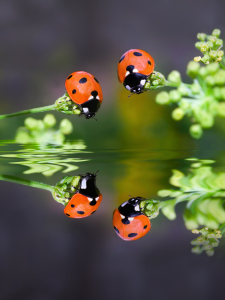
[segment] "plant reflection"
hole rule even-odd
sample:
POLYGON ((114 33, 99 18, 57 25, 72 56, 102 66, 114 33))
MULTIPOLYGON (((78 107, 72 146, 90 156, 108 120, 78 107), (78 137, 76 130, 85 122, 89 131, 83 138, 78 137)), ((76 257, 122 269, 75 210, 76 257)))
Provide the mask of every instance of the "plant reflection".
MULTIPOLYGON (((68 119, 64 119, 61 121, 58 129, 53 129, 56 124, 56 120, 54 116, 48 113, 43 120, 39 120, 32 118, 27 118, 24 123, 26 126, 18 128, 15 138, 11 143, 21 144, 23 148, 13 153, 1 154, 0 157, 9 158, 13 160, 15 158, 20 160, 18 161, 11 161, 10 164, 22 165, 30 168, 22 173, 26 174, 41 173, 45 176, 51 176, 55 173, 63 169, 63 173, 74 171, 79 168, 73 163, 79 163, 87 160, 83 160, 79 158, 66 158, 65 155, 83 153, 86 146, 82 140, 74 140, 70 141, 66 140, 66 135, 70 134, 73 130, 73 125, 68 119)), ((4 141, 3 146, 6 142, 10 141, 4 141)))
MULTIPOLYGON (((204 251, 210 256, 214 254, 213 248, 219 246, 219 240, 225 231, 225 210, 223 206, 225 195, 225 172, 218 173, 214 173, 211 165, 215 162, 211 160, 200 160, 193 158, 188 160, 192 163, 187 176, 178 170, 172 170, 173 174, 170 179, 170 184, 178 189, 160 190, 158 192, 158 196, 163 197, 168 197, 173 199, 162 201, 150 199, 145 199, 138 197, 134 199, 142 199, 134 205, 139 206, 135 208, 136 213, 140 210, 139 214, 143 214, 150 219, 156 218, 161 210, 164 215, 170 220, 174 220, 176 217, 175 208, 178 203, 182 202, 186 202, 186 208, 183 217, 185 224, 185 226, 195 234, 200 234, 202 235, 190 243, 195 246, 192 250, 193 253, 200 253, 204 251), (200 230, 196 228, 203 226, 200 230)), ((130 215, 130 211, 123 213, 121 210, 122 220, 126 217, 135 217, 130 215)), ((118 208, 126 207, 126 203, 133 199, 127 201, 118 208)))
POLYGON ((96 185, 96 181, 97 173, 86 173, 85 175, 69 176, 65 177, 61 180, 54 186, 49 185, 39 182, 26 180, 12 176, 4 175, 0 175, 0 180, 19 184, 33 187, 50 191, 54 199, 65 206, 64 212, 68 217, 73 218, 82 218, 87 217, 94 213, 98 209, 100 205, 102 200, 102 196, 99 190, 96 185))

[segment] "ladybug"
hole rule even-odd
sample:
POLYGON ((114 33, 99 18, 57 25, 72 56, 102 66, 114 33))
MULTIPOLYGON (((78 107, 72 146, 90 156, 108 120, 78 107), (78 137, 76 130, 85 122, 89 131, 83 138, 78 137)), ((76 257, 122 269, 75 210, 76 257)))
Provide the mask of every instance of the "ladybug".
POLYGON ((79 185, 77 192, 73 195, 71 199, 66 206, 64 210, 64 212, 68 217, 73 218, 82 218, 87 217, 94 213, 98 208, 99 207, 102 200, 102 196, 99 190, 96 186, 95 184, 96 178, 96 174, 87 173, 87 174, 83 176, 82 175, 80 180, 79 185))
POLYGON ((146 80, 153 71, 155 66, 154 61, 150 54, 143 50, 137 49, 131 49, 123 54, 119 61, 118 66, 118 78, 120 83, 123 83, 126 89, 130 90, 132 94, 133 93, 139 94, 143 92, 144 87, 146 80))
POLYGON ((136 240, 142 237, 150 230, 151 226, 151 224, 149 218, 144 215, 140 210, 139 202, 145 199, 141 197, 137 197, 135 198, 131 198, 127 201, 121 204, 118 209, 115 209, 113 213, 113 225, 115 230, 119 237, 123 239, 124 240, 129 241, 136 240))
POLYGON ((103 98, 102 90, 98 80, 92 75, 88 73, 83 71, 78 71, 80 72, 75 72, 70 74, 67 78, 65 82, 65 87, 68 94, 72 101, 79 105, 81 109, 81 114, 87 118, 85 119, 93 118, 100 107, 102 102, 103 98))

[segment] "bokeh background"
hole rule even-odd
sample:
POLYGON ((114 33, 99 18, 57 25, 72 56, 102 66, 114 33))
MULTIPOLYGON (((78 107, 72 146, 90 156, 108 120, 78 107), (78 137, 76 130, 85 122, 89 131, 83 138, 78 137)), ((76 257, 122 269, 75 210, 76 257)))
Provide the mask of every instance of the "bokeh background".
MULTIPOLYGON (((140 297, 159 299, 209 299, 223 296, 224 247, 220 248, 214 258, 191 255, 189 242, 193 235, 185 229, 181 214, 173 223, 160 216, 154 222, 154 228, 148 236, 134 243, 126 243, 119 239, 111 228, 111 213, 129 194, 156 197, 157 190, 168 187, 168 179, 173 168, 187 168, 181 159, 193 156, 218 159, 222 164, 224 144, 224 120, 218 121, 215 127, 205 132, 201 141, 194 141, 188 134, 188 121, 184 120, 178 125, 171 117, 172 108, 158 106, 155 102, 155 93, 151 92, 128 98, 129 92, 117 81, 117 63, 123 53, 131 48, 140 48, 150 53, 155 59, 156 69, 167 76, 171 70, 178 69, 186 82, 186 64, 199 53, 194 46, 197 32, 211 33, 214 28, 220 28, 224 39, 225 25, 225 0, 180 1, 176 0, 140 1, 115 1, 19 0, 0 0, 0 114, 52 104, 56 99, 64 94, 64 80, 71 72, 83 70, 93 74, 99 81, 102 87, 104 98, 102 106, 97 115, 98 121, 75 117, 68 117, 73 123, 75 129, 70 138, 82 139, 91 153, 84 156, 91 161, 79 165, 79 173, 94 172, 99 169, 98 185, 104 196, 100 211, 93 217, 76 222, 64 217, 61 206, 56 204, 48 193, 1 182, 0 239, 0 298, 4 300, 24 299, 37 300, 70 298, 83 299, 136 299, 140 297)), ((51 184, 55 183, 63 177, 62 173, 48 179, 41 175, 23 175, 24 167, 10 167, 2 160, 1 173, 14 175, 51 184)), ((0 139, 14 139, 16 129, 23 124, 25 116, 0 121, 0 139)), ((65 117, 59 113, 53 113, 58 121, 65 117)), ((36 118, 43 118, 42 114, 36 114, 36 118)))

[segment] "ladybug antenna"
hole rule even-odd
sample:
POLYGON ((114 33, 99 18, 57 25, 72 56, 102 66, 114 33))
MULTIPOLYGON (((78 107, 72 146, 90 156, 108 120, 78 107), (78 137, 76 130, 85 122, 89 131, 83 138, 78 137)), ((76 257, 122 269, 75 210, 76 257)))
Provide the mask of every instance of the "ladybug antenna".
POLYGON ((97 119, 93 117, 91 118, 94 119, 97 121, 97 119))
POLYGON ((93 173, 96 175, 99 171, 98 169, 97 172, 93 173))
POLYGON ((129 97, 135 94, 134 92, 132 93, 128 96, 129 97))

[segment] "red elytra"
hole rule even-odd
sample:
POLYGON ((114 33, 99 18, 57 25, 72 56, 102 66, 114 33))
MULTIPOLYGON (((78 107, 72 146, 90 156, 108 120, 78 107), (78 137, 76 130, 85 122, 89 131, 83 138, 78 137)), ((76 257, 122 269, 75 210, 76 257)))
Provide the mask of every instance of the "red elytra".
POLYGON ((64 212, 68 217, 73 218, 82 218, 87 217, 94 213, 99 207, 101 203, 102 199, 102 195, 100 193, 99 196, 95 198, 96 202, 94 205, 90 205, 92 198, 88 198, 88 197, 83 195, 79 193, 76 193, 71 199, 66 206, 64 210, 64 212))
POLYGON ((131 241, 136 240, 144 236, 151 228, 151 224, 149 219, 144 215, 143 214, 132 218, 127 218, 130 219, 130 224, 123 224, 122 221, 123 219, 118 209, 115 209, 113 213, 113 226, 116 232, 119 237, 126 241, 131 241))
POLYGON ((118 69, 118 78, 120 83, 123 83, 125 79, 127 71, 127 67, 131 65, 134 66, 135 72, 145 75, 149 75, 153 72, 155 64, 153 59, 150 54, 143 50, 137 49, 131 49, 123 54, 119 61, 117 71, 118 69))
POLYGON ((103 96, 101 87, 98 81, 92 74, 82 71, 77 71, 79 72, 74 72, 70 74, 67 78, 65 82, 65 87, 68 94, 72 101, 73 101, 77 104, 82 104, 91 99, 88 98, 93 98, 92 94, 93 92, 97 92, 97 94, 95 93, 97 95, 96 99, 101 103, 103 99, 103 96))

